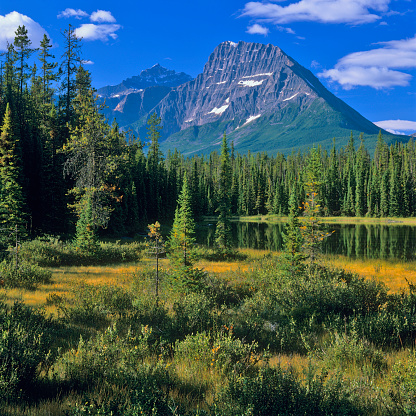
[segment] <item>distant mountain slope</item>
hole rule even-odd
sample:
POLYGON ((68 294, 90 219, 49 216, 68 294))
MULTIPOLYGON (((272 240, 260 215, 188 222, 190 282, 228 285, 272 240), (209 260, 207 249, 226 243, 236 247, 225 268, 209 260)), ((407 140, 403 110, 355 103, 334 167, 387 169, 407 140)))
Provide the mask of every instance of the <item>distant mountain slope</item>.
POLYGON ((151 68, 141 71, 140 75, 129 78, 114 86, 106 86, 97 90, 97 94, 107 107, 104 111, 105 115, 111 120, 116 118, 121 127, 128 125, 147 115, 170 91, 174 87, 176 87, 193 79, 191 76, 182 72, 178 73, 173 70, 169 70, 157 64, 151 68))
POLYGON ((148 88, 138 94, 127 93, 117 116, 120 126, 133 129, 144 139, 146 119, 154 111, 162 118, 164 140, 161 145, 163 151, 175 148, 186 154, 207 153, 218 148, 222 136, 225 131, 229 139, 234 141, 235 148, 240 151, 266 151, 273 153, 280 151, 288 152, 295 147, 305 148, 314 144, 330 147, 335 136, 338 145, 345 145, 352 132, 357 135, 362 132, 367 138, 366 144, 370 149, 380 129, 326 89, 310 71, 303 67, 277 47, 270 44, 222 42, 211 54, 202 73, 194 79, 159 93, 148 88))
POLYGON ((175 87, 184 83, 192 80, 191 76, 182 72, 178 73, 173 70, 169 70, 163 67, 159 63, 150 68, 142 71, 141 71, 140 75, 129 78, 121 82, 120 84, 112 86, 106 86, 98 89, 97 94, 102 97, 105 98, 113 97, 117 95, 125 95, 131 92, 136 91, 155 86, 175 87))

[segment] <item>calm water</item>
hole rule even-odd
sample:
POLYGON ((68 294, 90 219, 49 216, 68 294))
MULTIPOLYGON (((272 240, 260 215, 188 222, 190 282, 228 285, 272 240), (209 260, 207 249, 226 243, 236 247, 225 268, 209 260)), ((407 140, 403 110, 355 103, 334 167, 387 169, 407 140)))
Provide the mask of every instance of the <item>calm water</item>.
MULTIPOLYGON (((416 246, 416 227, 401 225, 353 225, 349 224, 337 225, 331 224, 325 227, 327 231, 336 230, 333 234, 323 242, 323 253, 340 254, 355 258, 384 259, 395 259, 410 260, 415 258, 416 246)), ((232 227, 233 244, 237 248, 251 248, 277 251, 281 249, 283 244, 282 235, 285 225, 281 223, 270 224, 262 223, 255 223, 233 222, 232 227)), ((214 243, 215 224, 200 224, 197 229, 197 242, 212 247, 214 243)))

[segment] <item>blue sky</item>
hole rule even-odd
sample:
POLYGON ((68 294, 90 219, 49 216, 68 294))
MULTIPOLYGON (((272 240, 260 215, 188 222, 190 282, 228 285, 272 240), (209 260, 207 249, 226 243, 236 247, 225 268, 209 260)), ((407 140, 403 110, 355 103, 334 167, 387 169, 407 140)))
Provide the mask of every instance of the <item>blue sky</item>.
POLYGON ((8 41, 12 42, 17 25, 25 25, 35 48, 45 32, 51 38, 56 59, 62 55, 63 37, 61 33, 70 23, 83 38, 82 56, 92 74, 94 87, 116 84, 157 63, 168 68, 195 76, 201 73, 210 54, 218 44, 226 40, 270 43, 277 46, 316 75, 327 88, 370 120, 391 131, 409 133, 416 132, 416 2, 411 0, 275 0, 271 1, 201 0, 172 1, 168 0, 90 1, 15 0, 0 3, 0 51, 5 50, 8 41))

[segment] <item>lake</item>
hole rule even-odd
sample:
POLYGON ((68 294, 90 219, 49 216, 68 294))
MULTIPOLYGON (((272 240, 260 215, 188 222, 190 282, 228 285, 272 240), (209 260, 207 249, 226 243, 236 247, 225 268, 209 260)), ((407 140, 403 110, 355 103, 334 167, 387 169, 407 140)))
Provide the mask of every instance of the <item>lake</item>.
MULTIPOLYGON (((370 224, 366 225, 360 224, 324 224, 325 231, 335 231, 331 236, 325 239, 322 249, 324 253, 345 255, 352 258, 377 259, 390 259, 411 260, 415 259, 416 245, 416 227, 412 226, 396 224, 370 224)), ((250 248, 277 251, 281 250, 283 242, 282 235, 285 225, 284 223, 272 223, 232 222, 232 236, 234 248, 250 248)), ((214 246, 215 234, 215 223, 202 223, 197 226, 197 242, 210 247, 214 246)))

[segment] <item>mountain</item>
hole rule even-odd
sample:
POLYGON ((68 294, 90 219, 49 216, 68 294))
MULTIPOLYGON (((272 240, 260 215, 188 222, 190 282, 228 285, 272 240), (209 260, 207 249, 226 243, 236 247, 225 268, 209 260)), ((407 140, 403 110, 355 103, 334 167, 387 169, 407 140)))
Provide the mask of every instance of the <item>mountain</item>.
POLYGON ((159 63, 150 68, 142 71, 141 71, 140 75, 129 78, 121 82, 120 84, 112 86, 106 86, 98 89, 97 94, 102 97, 107 98, 119 95, 124 95, 150 87, 156 86, 171 87, 175 87, 192 80, 191 76, 182 72, 178 73, 173 70, 169 70, 163 67, 159 63))
MULTIPOLYGON (((352 132, 356 135, 364 133, 367 148, 373 148, 380 129, 326 89, 312 73, 286 54, 277 45, 241 42, 235 43, 227 41, 218 45, 210 56, 201 74, 193 79, 171 88, 166 86, 163 91, 154 87, 145 88, 138 94, 126 93, 121 109, 113 111, 121 127, 130 128, 139 133, 143 139, 146 135, 146 120, 151 113, 155 112, 161 117, 163 126, 163 140, 160 145, 163 151, 176 148, 185 154, 206 153, 218 149, 223 133, 234 142, 235 149, 241 152, 251 151, 289 152, 294 148, 305 148, 320 144, 326 148, 332 147, 334 137, 338 146, 346 144, 352 132)), ((392 135, 383 131, 386 136, 392 135)))
POLYGON ((191 76, 182 72, 179 73, 173 70, 169 70, 157 64, 150 68, 142 71, 140 75, 131 77, 114 86, 106 86, 98 89, 97 94, 101 101, 105 101, 107 107, 104 111, 105 115, 110 119, 116 118, 120 126, 128 125, 147 115, 173 88, 192 80, 191 76))

